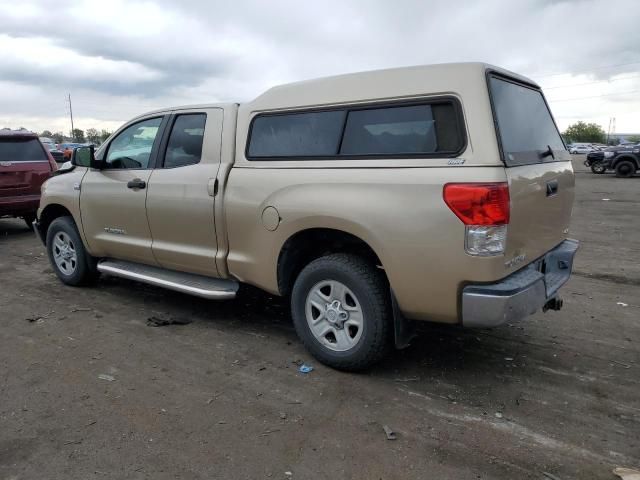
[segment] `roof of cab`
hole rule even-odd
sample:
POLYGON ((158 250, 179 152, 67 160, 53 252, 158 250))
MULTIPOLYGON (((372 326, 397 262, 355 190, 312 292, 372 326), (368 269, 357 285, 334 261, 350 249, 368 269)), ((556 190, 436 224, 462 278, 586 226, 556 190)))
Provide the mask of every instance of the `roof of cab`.
POLYGON ((255 111, 339 103, 363 101, 381 98, 407 97, 420 95, 457 92, 464 83, 475 82, 479 79, 483 79, 487 71, 493 71, 532 85, 537 86, 531 79, 492 65, 480 62, 469 62, 467 63, 449 63, 404 67, 345 74, 297 82, 273 87, 242 107, 255 111))
POLYGON ((197 104, 176 106, 159 109, 154 110, 146 112, 135 117, 131 121, 141 118, 156 114, 168 114, 176 111, 187 110, 210 109, 216 108, 223 109, 234 107, 238 105, 238 103, 225 102, 227 103, 213 103, 197 104))
POLYGON ((30 137, 37 138, 37 134, 33 132, 26 129, 22 129, 14 130, 7 128, 0 129, 0 137, 30 137))

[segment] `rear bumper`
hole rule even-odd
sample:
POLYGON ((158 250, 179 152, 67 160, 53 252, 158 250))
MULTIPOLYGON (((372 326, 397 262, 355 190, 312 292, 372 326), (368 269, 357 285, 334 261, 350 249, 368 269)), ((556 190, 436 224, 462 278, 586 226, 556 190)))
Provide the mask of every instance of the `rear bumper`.
POLYGON ((40 194, 35 195, 23 195, 8 197, 0 197, 0 216, 10 215, 15 216, 20 216, 22 215, 36 212, 39 206, 40 198, 40 194))
POLYGON ((462 292, 462 326, 483 328, 494 327, 509 322, 513 322, 535 313, 557 297, 558 290, 570 278, 574 257, 579 245, 579 241, 568 239, 533 263, 497 283, 480 285, 467 285, 462 292))

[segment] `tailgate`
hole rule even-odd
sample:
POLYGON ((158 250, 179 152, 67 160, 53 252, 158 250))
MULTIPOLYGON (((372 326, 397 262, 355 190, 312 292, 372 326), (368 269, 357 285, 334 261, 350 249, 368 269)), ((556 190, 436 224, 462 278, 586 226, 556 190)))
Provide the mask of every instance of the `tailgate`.
POLYGON ((48 161, 33 161, 31 162, 0 162, 0 197, 7 197, 25 195, 39 195, 41 185, 48 179, 51 174, 51 167, 48 161))
POLYGON ((510 202, 510 220, 508 228, 505 259, 510 260, 516 258, 521 259, 525 263, 529 263, 555 247, 567 237, 574 195, 574 176, 570 160, 569 162, 555 162, 505 168, 509 186, 510 202))
POLYGON ((39 140, 33 136, 13 135, 0 136, 0 197, 9 197, 25 195, 39 195, 41 184, 51 176, 52 168, 48 156, 39 140))
POLYGON ((505 254, 507 266, 517 267, 533 261, 562 242, 567 237, 574 196, 574 175, 571 162, 571 156, 565 147, 544 97, 539 87, 496 73, 490 73, 488 77, 489 89, 497 135, 509 187, 510 203, 510 217, 505 254))

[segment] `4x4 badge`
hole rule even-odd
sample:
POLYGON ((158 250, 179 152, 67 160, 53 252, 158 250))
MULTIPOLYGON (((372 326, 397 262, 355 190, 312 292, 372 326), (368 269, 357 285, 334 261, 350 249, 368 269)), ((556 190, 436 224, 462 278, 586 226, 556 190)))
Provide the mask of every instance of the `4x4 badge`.
POLYGON ((455 158, 457 159, 452 159, 448 160, 447 164, 450 165, 462 165, 465 163, 465 159, 459 158, 455 158))

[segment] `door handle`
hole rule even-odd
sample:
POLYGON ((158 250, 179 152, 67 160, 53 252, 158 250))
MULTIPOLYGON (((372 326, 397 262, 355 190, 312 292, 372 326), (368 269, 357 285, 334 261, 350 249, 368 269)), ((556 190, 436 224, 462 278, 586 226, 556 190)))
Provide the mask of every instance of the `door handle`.
POLYGON ((208 195, 212 197, 216 196, 218 192, 218 179, 216 178, 214 179, 210 179, 207 185, 208 195))
POLYGON ((557 194, 558 190, 558 180, 554 180, 549 182, 546 184, 546 195, 547 197, 552 196, 557 194))
POLYGON ((132 180, 127 183, 127 187, 131 189, 144 189, 146 186, 146 182, 138 178, 132 180))

